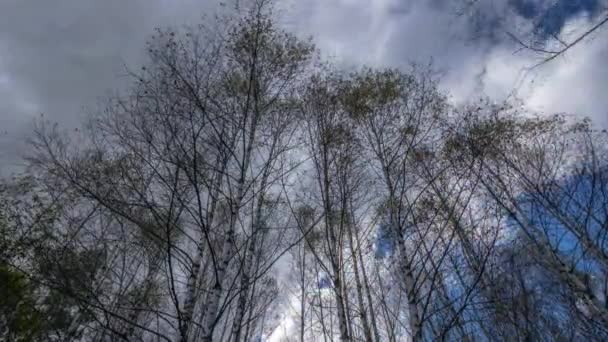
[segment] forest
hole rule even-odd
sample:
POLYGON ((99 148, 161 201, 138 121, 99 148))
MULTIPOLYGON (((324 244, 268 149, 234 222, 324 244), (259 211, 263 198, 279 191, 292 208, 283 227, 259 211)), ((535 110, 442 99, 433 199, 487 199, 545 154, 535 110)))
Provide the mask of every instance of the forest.
POLYGON ((75 131, 43 118, 37 119, 24 158, 27 167, 0 182, 0 341, 256 341, 417 341, 608 341, 608 134, 591 120, 572 115, 535 113, 514 102, 497 102, 481 97, 456 106, 440 88, 432 66, 413 65, 408 69, 365 67, 346 71, 323 57, 312 39, 302 39, 277 25, 271 1, 255 0, 235 16, 213 18, 187 29, 157 29, 146 44, 147 63, 129 72, 129 88, 110 98, 75 131))

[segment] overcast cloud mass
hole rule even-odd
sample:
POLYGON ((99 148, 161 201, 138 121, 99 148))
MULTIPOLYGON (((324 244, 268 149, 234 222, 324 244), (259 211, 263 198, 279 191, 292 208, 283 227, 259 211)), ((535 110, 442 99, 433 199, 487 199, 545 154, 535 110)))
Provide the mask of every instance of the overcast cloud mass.
MULTIPOLYGON (((434 67, 443 72, 441 87, 457 102, 472 100, 484 94, 500 102, 510 94, 518 95, 529 108, 547 113, 564 112, 593 117, 600 125, 608 126, 608 32, 601 30, 563 57, 525 74, 522 70, 538 62, 538 56, 516 52, 518 45, 507 37, 506 32, 531 35, 540 40, 559 32, 565 33, 585 29, 606 4, 598 0, 573 0, 553 1, 531 0, 481 0, 476 15, 459 15, 455 1, 441 0, 291 0, 279 2, 281 21, 288 29, 304 36, 312 35, 317 45, 325 55, 346 66, 368 65, 406 67, 412 62, 427 63, 432 59, 434 67)), ((155 26, 177 26, 197 22, 203 13, 212 13, 217 4, 213 1, 197 0, 59 0, 55 1, 3 0, 0 5, 0 159, 2 172, 18 167, 18 156, 24 152, 24 138, 31 130, 32 120, 40 114, 69 128, 79 126, 87 110, 95 107, 103 96, 126 85, 126 78, 122 76, 125 66, 136 68, 144 59, 144 42, 155 26)))

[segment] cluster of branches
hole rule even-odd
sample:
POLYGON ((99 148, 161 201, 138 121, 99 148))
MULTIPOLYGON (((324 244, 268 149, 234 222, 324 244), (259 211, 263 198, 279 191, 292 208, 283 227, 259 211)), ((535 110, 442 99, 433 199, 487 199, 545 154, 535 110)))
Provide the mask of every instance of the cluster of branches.
POLYGON ((332 74, 314 77, 303 100, 304 138, 311 161, 311 176, 301 191, 306 194, 306 212, 324 212, 324 220, 306 237, 307 244, 294 252, 300 290, 293 293, 299 299, 300 340, 317 340, 319 335, 347 341, 450 340, 516 340, 571 339, 604 340, 607 330, 605 254, 608 217, 606 133, 593 130, 589 121, 573 122, 562 116, 526 117, 511 108, 483 102, 460 109, 450 108, 427 73, 368 70, 346 76, 332 74))
POLYGON ((10 340, 54 341, 259 341, 289 325, 285 340, 314 341, 486 340, 603 339, 608 337, 608 163, 604 133, 595 131, 589 122, 572 122, 561 116, 539 118, 522 115, 512 108, 482 102, 463 108, 453 108, 438 90, 432 72, 415 68, 410 71, 365 69, 348 75, 317 61, 315 47, 276 27, 269 2, 258 0, 220 24, 181 32, 159 30, 148 45, 149 63, 131 75, 135 84, 127 95, 111 100, 106 110, 93 116, 82 131, 66 135, 53 125, 40 123, 32 140, 28 171, 0 188, 0 286, 8 295, 0 299, 0 337, 10 340), (288 325, 278 312, 287 312, 288 325))

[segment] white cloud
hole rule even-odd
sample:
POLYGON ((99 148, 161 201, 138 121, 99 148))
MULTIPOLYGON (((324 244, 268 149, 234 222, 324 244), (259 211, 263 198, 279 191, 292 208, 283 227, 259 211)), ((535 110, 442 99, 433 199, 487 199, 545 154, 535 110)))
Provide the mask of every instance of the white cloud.
MULTIPOLYGON (((541 81, 531 90, 526 102, 531 107, 547 112, 567 112, 592 117, 607 128, 608 126, 608 72, 606 65, 608 55, 608 32, 602 32, 592 40, 584 42, 550 64, 543 66, 541 81)), ((579 22, 573 25, 583 24, 579 22)))
MULTIPOLYGON (((291 12, 288 25, 304 35, 313 35, 321 50, 339 62, 348 65, 407 66, 411 61, 425 63, 432 59, 435 67, 446 71, 441 87, 450 94, 455 102, 463 102, 486 95, 498 101, 514 95, 522 98, 530 109, 547 113, 564 112, 593 117, 599 124, 608 125, 608 97, 602 95, 608 91, 608 69, 603 65, 608 55, 608 34, 600 34, 593 40, 587 41, 553 62, 531 71, 526 70, 538 62, 538 56, 525 51, 516 52, 518 45, 506 38, 505 30, 497 33, 503 40, 482 39, 472 42, 461 39, 470 34, 469 18, 455 16, 453 9, 439 1, 406 1, 376 0, 372 1, 352 0, 309 0, 286 6, 291 12)), ((513 18, 501 23, 510 32, 531 30, 531 25, 520 18, 513 18)), ((576 27, 578 32, 589 26, 589 22, 583 17, 570 22, 563 30, 570 32, 576 27)), ((484 10, 493 13, 506 13, 506 1, 493 1, 484 10)))

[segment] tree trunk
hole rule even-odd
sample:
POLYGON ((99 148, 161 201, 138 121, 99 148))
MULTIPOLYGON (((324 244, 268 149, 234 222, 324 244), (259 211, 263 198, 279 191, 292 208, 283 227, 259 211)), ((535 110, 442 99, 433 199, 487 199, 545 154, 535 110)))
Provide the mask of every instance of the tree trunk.
POLYGON ((354 242, 351 224, 347 226, 347 232, 349 240, 351 255, 353 262, 354 271, 358 302, 361 314, 361 318, 365 339, 368 342, 373 342, 372 335, 370 325, 368 319, 367 312, 363 298, 363 291, 361 282, 359 274, 359 265, 355 249, 356 249, 354 242))
POLYGON ((344 304, 344 300, 342 292, 342 280, 338 271, 334 280, 334 291, 336 300, 338 319, 340 337, 340 341, 350 341, 350 339, 346 314, 346 309, 344 304))
POLYGON ((417 342, 422 341, 422 324, 418 305, 418 301, 415 286, 415 280, 413 276, 413 271, 407 258, 405 243, 400 232, 397 241, 400 251, 399 262, 402 274, 408 302, 408 319, 412 342, 417 342))

